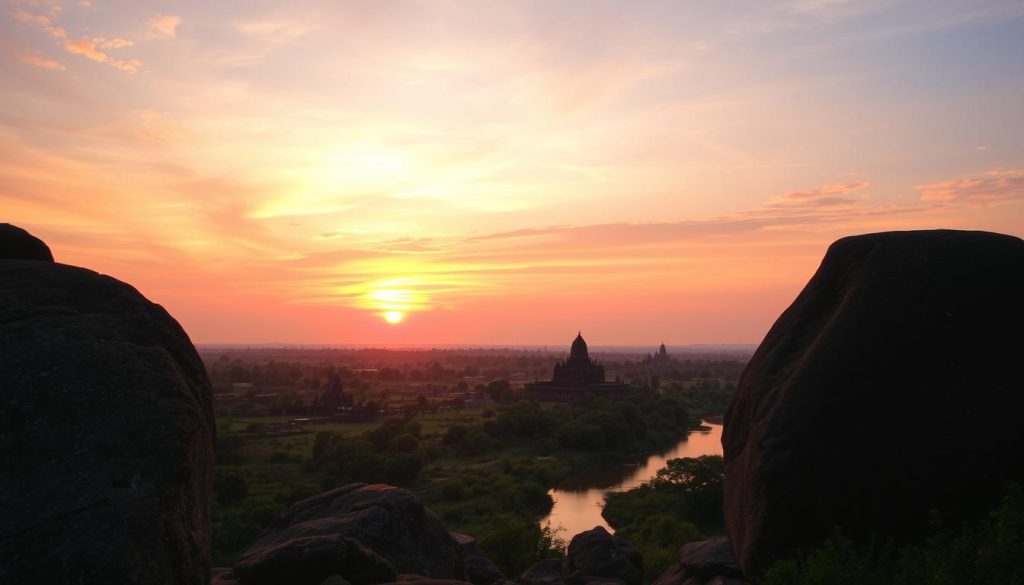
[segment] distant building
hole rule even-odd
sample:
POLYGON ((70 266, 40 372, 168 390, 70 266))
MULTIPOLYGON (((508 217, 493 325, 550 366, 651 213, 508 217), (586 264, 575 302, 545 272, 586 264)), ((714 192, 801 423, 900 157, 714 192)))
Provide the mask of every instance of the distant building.
POLYGON ((587 344, 579 332, 571 346, 569 359, 555 363, 552 380, 544 382, 533 382, 525 385, 526 395, 543 400, 574 400, 587 395, 622 395, 630 389, 629 385, 619 382, 606 382, 604 367, 589 357, 587 344))
MULTIPOLYGON (((309 412, 319 415, 331 417, 330 420, 339 421, 361 422, 372 419, 376 414, 376 408, 362 404, 355 404, 352 396, 344 391, 339 374, 334 371, 328 380, 323 392, 314 399, 309 412)), ((316 417, 311 417, 310 420, 320 420, 316 417)))
POLYGON ((353 404, 352 397, 345 393, 343 389, 339 374, 335 371, 329 379, 323 393, 315 400, 314 405, 318 412, 322 412, 332 414, 346 407, 351 407, 353 404))
POLYGON ((643 361, 647 364, 652 364, 667 363, 671 361, 671 358, 668 353, 665 344, 661 343, 659 350, 653 355, 649 353, 643 361))

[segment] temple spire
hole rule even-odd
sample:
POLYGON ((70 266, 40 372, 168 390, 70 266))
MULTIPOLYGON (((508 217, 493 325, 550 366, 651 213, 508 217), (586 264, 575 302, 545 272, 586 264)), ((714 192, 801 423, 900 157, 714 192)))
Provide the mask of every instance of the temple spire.
POLYGON ((588 347, 580 332, 578 334, 571 346, 569 359, 573 361, 585 361, 589 362, 588 347))

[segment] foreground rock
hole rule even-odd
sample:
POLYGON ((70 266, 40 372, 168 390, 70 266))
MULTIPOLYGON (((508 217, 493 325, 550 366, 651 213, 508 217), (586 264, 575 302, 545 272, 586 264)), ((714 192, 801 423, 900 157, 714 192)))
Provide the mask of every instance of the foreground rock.
POLYGON ((468 580, 474 585, 491 585, 497 582, 506 580, 505 576, 492 560, 484 556, 475 538, 465 534, 451 532, 451 536, 458 545, 464 557, 466 574, 468 580))
POLYGON ((746 368, 724 422, 726 525, 740 565, 747 575, 755 575, 777 558, 820 543, 836 525, 857 539, 875 533, 901 540, 915 538, 929 528, 929 510, 936 509, 949 526, 990 506, 1005 480, 1024 478, 1024 427, 1019 420, 1024 404, 1019 364, 1024 348, 1024 243, 1019 238, 980 232, 931 231, 874 234, 843 239, 832 245, 816 274, 771 329, 746 368))
POLYGON ((22 228, 6 223, 0 223, 0 260, 28 260, 48 262, 55 261, 48 246, 41 240, 33 236, 22 228))
POLYGON ((685 545, 679 550, 679 561, 668 569, 655 581, 655 585, 709 585, 713 583, 730 584, 739 584, 743 575, 734 557, 731 544, 727 538, 721 537, 702 541, 691 542, 685 545))
POLYGON ((235 567, 234 573, 243 584, 250 585, 278 585, 282 583, 319 583, 333 575, 340 576, 350 583, 387 583, 395 581, 398 574, 390 563, 352 539, 334 535, 311 536, 293 539, 276 545, 266 546, 246 555, 235 567))
POLYGON ((202 364, 183 329, 159 306, 151 303, 129 285, 85 269, 29 259, 12 259, 5 241, 0 261, 0 437, 0 507, 0 583, 95 583, 206 584, 209 580, 209 515, 214 433, 209 384, 202 364))
POLYGON ((564 583, 578 584, 615 583, 629 585, 640 585, 642 581, 642 564, 641 555, 627 540, 609 533, 601 526, 578 534, 570 541, 564 560, 550 559, 539 562, 527 570, 520 578, 521 585, 558 585, 564 583))
POLYGON ((404 489, 380 484, 350 484, 294 504, 275 519, 265 533, 246 552, 234 569, 242 585, 257 585, 270 582, 268 575, 292 573, 289 583, 296 585, 316 585, 332 574, 339 575, 354 585, 385 582, 380 576, 363 569, 376 557, 386 562, 393 572, 390 577, 400 574, 417 575, 433 579, 465 581, 467 577, 463 554, 458 544, 432 512, 426 509, 416 496, 404 489), (317 558, 316 570, 310 570, 306 558, 317 558), (358 562, 350 564, 353 555, 358 553, 358 562))

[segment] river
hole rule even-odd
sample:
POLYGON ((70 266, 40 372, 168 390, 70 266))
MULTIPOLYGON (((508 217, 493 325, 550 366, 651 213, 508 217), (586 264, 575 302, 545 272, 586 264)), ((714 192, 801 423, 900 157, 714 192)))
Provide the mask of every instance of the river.
POLYGON ((649 456, 644 463, 612 464, 591 469, 582 474, 569 478, 548 492, 555 502, 549 515, 539 521, 542 527, 549 523, 552 529, 565 528, 557 535, 568 541, 574 535, 598 526, 604 526, 609 532, 614 532, 601 515, 605 492, 629 490, 656 476, 657 471, 665 467, 668 459, 722 454, 721 437, 723 425, 704 422, 710 431, 694 431, 671 448, 661 453, 649 456))

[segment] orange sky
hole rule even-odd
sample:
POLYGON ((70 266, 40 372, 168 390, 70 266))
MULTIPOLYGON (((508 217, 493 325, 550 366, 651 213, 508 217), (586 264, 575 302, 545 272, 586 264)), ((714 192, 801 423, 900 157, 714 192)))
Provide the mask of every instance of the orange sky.
POLYGON ((756 343, 813 272, 830 241, 845 235, 881 230, 949 227, 1024 234, 1024 5, 1017 1, 799 0, 788 2, 465 2, 451 1, 176 3, 16 0, 5 3, 0 21, 0 219, 24 227, 48 242, 59 262, 85 266, 127 281, 174 314, 197 343, 424 344, 566 344, 580 328, 592 344, 756 343))

